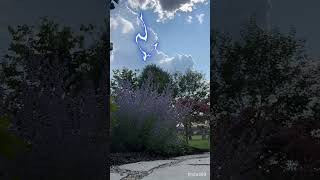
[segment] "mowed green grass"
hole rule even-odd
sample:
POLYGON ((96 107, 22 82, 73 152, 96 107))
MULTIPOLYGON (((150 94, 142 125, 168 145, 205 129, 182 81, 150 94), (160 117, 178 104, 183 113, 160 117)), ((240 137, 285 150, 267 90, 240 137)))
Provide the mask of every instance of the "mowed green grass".
POLYGON ((210 148, 210 144, 208 139, 206 140, 202 140, 201 135, 194 135, 193 137, 192 135, 192 140, 189 140, 189 145, 192 147, 205 150, 209 150, 210 148))

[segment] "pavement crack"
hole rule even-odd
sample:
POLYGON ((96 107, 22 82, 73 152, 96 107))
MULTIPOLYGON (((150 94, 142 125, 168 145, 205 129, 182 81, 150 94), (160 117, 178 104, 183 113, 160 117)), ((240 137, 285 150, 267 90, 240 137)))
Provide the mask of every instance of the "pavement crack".
MULTIPOLYGON (((155 171, 155 170, 172 166, 174 166, 185 161, 193 159, 199 159, 208 158, 208 156, 204 155, 200 156, 186 157, 185 158, 179 159, 175 158, 169 159, 167 160, 172 160, 172 162, 165 163, 150 169, 151 170, 145 171, 135 171, 126 169, 122 169, 117 166, 112 167, 110 171, 116 173, 120 174, 121 176, 126 175, 125 177, 121 178, 121 180, 140 180, 145 177, 149 175, 155 171)), ((204 165, 208 166, 210 164, 187 164, 189 165, 198 166, 204 165)))
POLYGON ((198 166, 209 166, 211 164, 189 164, 187 165, 198 166))

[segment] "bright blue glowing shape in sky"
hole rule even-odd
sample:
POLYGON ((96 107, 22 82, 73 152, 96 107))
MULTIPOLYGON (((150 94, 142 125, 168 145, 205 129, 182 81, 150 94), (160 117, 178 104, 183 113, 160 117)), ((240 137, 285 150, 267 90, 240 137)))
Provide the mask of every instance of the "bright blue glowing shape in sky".
POLYGON ((147 41, 148 35, 147 28, 144 22, 143 18, 143 14, 141 12, 140 17, 140 19, 144 27, 144 31, 145 35, 143 37, 139 32, 136 36, 136 43, 138 43, 138 38, 142 40, 147 41))
POLYGON ((154 50, 156 50, 158 45, 158 42, 154 44, 154 50))
POLYGON ((149 53, 143 50, 139 44, 138 41, 138 39, 142 40, 146 42, 147 42, 148 38, 148 34, 147 27, 144 22, 143 17, 142 11, 140 14, 140 18, 139 18, 143 25, 144 29, 144 35, 141 35, 139 32, 136 36, 135 41, 137 45, 139 48, 139 49, 143 56, 142 57, 144 62, 145 60, 146 62, 147 58, 151 57, 151 55, 152 51, 157 49, 158 45, 158 42, 157 42, 153 45, 154 49, 149 53))

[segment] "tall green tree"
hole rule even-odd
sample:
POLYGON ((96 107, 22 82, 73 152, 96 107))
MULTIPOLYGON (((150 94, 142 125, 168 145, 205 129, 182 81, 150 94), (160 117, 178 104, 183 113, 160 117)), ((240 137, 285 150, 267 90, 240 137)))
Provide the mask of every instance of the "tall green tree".
POLYGON ((172 87, 172 78, 170 74, 156 65, 153 64, 145 66, 141 73, 139 77, 139 84, 141 85, 147 81, 151 81, 156 87, 157 85, 158 91, 159 93, 163 92, 165 89, 169 87, 169 88, 172 87))
POLYGON ((198 100, 208 97, 209 93, 209 85, 207 81, 205 79, 204 74, 201 73, 193 70, 188 70, 184 73, 176 73, 174 76, 175 87, 177 88, 177 97, 184 98, 190 98, 198 100))
POLYGON ((193 70, 188 69, 185 73, 180 73, 178 72, 173 74, 173 80, 174 94, 177 101, 190 105, 192 110, 188 118, 185 118, 185 122, 183 122, 185 130, 185 135, 187 141, 192 139, 191 132, 191 122, 203 122, 208 119, 204 117, 209 113, 205 108, 202 108, 206 106, 209 107, 208 101, 209 91, 209 85, 205 79, 204 74, 193 70), (201 116, 204 114, 205 116, 201 116))
POLYGON ((139 70, 133 70, 126 68, 122 68, 124 69, 117 69, 113 70, 113 75, 111 81, 111 89, 113 94, 117 92, 114 92, 114 90, 120 85, 118 84, 124 81, 129 81, 129 82, 133 87, 137 87, 139 84, 138 74, 139 70))

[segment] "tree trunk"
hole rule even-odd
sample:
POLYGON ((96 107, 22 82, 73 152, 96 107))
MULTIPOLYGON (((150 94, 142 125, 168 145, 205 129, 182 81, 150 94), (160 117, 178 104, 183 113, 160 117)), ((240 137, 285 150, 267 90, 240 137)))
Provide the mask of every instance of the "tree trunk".
POLYGON ((191 121, 189 121, 188 124, 189 128, 188 126, 189 132, 188 136, 189 140, 192 140, 192 137, 193 133, 191 125, 191 121))
POLYGON ((206 140, 207 139, 206 136, 206 129, 205 128, 201 128, 202 140, 206 140))
POLYGON ((188 124, 188 119, 186 119, 184 124, 185 132, 185 136, 186 142, 188 145, 188 137, 189 133, 188 124))

